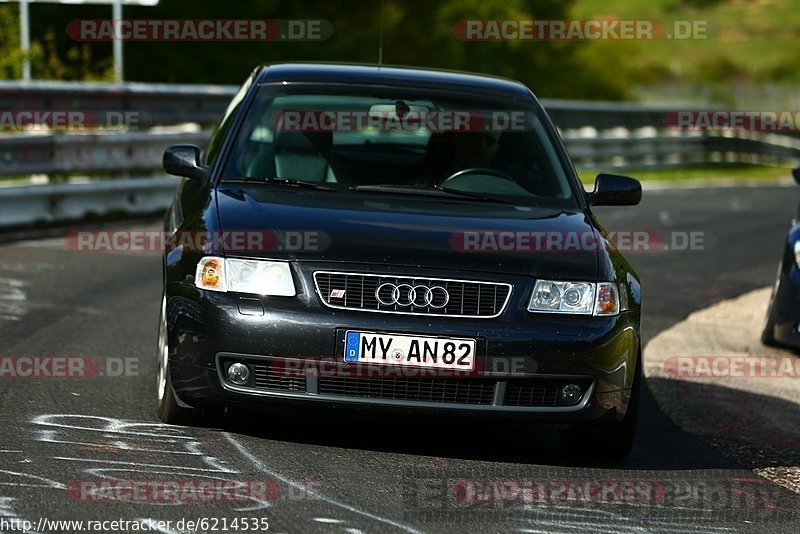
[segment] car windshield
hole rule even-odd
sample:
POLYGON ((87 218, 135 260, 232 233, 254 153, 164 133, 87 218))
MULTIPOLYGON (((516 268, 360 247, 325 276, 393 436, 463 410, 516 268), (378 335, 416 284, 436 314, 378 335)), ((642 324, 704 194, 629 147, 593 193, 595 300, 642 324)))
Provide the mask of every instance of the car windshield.
POLYGON ((276 186, 293 186, 325 194, 338 193, 436 196, 462 201, 577 208, 575 193, 554 145, 554 137, 543 124, 538 111, 528 103, 504 100, 482 100, 451 95, 433 95, 398 89, 350 88, 346 91, 268 86, 262 86, 259 91, 238 134, 223 171, 222 181, 259 182, 276 186))

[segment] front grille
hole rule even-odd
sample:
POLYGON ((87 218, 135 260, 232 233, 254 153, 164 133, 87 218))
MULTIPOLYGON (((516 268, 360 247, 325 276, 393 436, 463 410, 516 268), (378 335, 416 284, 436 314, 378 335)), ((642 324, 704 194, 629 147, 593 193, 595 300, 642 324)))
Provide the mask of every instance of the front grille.
MULTIPOLYGON (((412 277, 405 277, 352 273, 342 273, 319 271, 313 274, 318 293, 323 303, 328 307, 374 312, 484 318, 496 317, 503 312, 511 293, 511 285, 503 283, 412 277), (430 305, 418 305, 425 301, 421 295, 416 304, 396 303, 388 305, 380 302, 375 292, 385 283, 404 286, 432 288, 437 286, 445 289, 449 297, 445 304, 438 289, 430 305)), ((384 302, 388 302, 391 292, 384 292, 384 302)))
POLYGON ((261 389, 302 392, 306 392, 306 381, 305 376, 301 373, 293 373, 286 370, 283 366, 267 364, 252 364, 253 372, 253 384, 256 389, 261 389))
POLYGON ((319 394, 352 396, 383 399, 485 405, 492 405, 495 380, 485 379, 430 379, 408 378, 320 378, 319 383, 319 394))
POLYGON ((505 404, 509 406, 542 407, 552 407, 556 406, 559 392, 558 384, 554 382, 530 381, 512 381, 507 384, 505 404))
POLYGON ((578 407, 593 390, 593 380, 588 377, 560 378, 552 377, 524 378, 429 378, 337 376, 319 376, 314 380, 307 380, 306 371, 287 366, 278 360, 267 361, 245 358, 224 358, 221 363, 223 371, 231 363, 238 361, 250 366, 253 378, 243 387, 254 391, 295 393, 302 395, 380 399, 390 401, 401 401, 471 405, 492 406, 498 393, 498 406, 529 408, 553 408, 578 407), (579 384, 583 392, 582 398, 567 405, 560 398, 561 390, 568 384, 579 384))

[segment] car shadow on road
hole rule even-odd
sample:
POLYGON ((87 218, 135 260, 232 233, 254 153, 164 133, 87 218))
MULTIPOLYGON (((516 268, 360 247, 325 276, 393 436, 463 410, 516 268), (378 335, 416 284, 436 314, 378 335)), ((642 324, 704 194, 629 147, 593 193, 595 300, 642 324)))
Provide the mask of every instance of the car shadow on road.
POLYGON ((561 450, 557 431, 528 428, 512 421, 500 422, 471 418, 447 418, 362 414, 358 415, 333 413, 327 410, 324 414, 272 415, 271 425, 254 427, 252 414, 238 412, 224 421, 225 430, 259 438, 321 446, 357 449, 454 459, 572 467, 589 467, 598 466, 631 470, 672 470, 737 469, 741 465, 720 455, 698 439, 684 432, 661 413, 649 390, 644 388, 638 430, 633 450, 623 462, 601 463, 591 458, 578 458, 561 450))
POLYGON ((776 396, 761 394, 721 385, 696 381, 676 380, 651 377, 649 383, 663 401, 663 407, 669 417, 688 433, 708 444, 716 451, 745 467, 753 469, 786 466, 800 466, 800 404, 776 396))

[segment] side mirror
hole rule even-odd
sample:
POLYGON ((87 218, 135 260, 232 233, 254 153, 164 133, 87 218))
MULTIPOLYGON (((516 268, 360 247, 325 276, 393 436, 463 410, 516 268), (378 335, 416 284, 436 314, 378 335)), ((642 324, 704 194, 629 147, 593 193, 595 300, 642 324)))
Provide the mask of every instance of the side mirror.
POLYGON ((208 179, 208 169, 200 164, 200 151, 198 147, 194 145, 172 145, 165 150, 162 161, 163 169, 169 174, 204 181, 208 179))
POLYGON ((594 191, 588 194, 588 200, 590 205, 595 206, 614 206, 637 205, 641 201, 642 191, 641 183, 637 180, 629 177, 612 174, 601 173, 596 178, 594 191))
POLYGON ((800 167, 799 167, 792 169, 792 174, 797 184, 798 183, 800 186, 800 167))

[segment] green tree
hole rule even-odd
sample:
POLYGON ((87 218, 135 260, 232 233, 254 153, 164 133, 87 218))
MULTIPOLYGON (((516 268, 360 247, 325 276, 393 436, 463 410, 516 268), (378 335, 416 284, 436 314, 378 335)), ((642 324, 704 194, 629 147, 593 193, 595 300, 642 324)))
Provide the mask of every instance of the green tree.
MULTIPOLYGON (((32 33, 35 26, 31 25, 32 35, 41 35, 40 39, 32 37, 29 54, 33 79, 48 79, 94 81, 110 80, 112 75, 112 67, 110 59, 93 60, 90 46, 82 43, 73 43, 69 46, 60 46, 54 27, 47 27, 43 33, 32 33)), ((0 4, 0 79, 21 79, 24 56, 20 48, 19 7, 14 4, 0 4)))
MULTIPOLYGON (((462 42, 453 34, 453 26, 459 19, 568 19, 574 0, 384 0, 384 63, 475 71, 524 80, 540 96, 566 98, 622 99, 630 96, 629 89, 633 84, 647 81, 650 71, 643 66, 636 42, 617 43, 562 41, 536 42, 462 42)), ((156 7, 124 7, 124 17, 130 19, 204 19, 235 18, 325 19, 334 25, 334 34, 327 41, 213 42, 153 42, 131 41, 125 43, 125 76, 127 80, 174 83, 240 83, 257 64, 285 61, 325 61, 377 63, 381 23, 381 1, 309 0, 237 0, 233 2, 198 2, 194 0, 162 0, 156 7)), ((110 6, 31 4, 32 35, 40 36, 41 59, 34 65, 34 78, 79 79, 109 79, 112 49, 111 42, 76 42, 66 33, 66 26, 74 19, 110 19, 110 6)), ((0 18, 4 29, 13 27, 0 18)))

